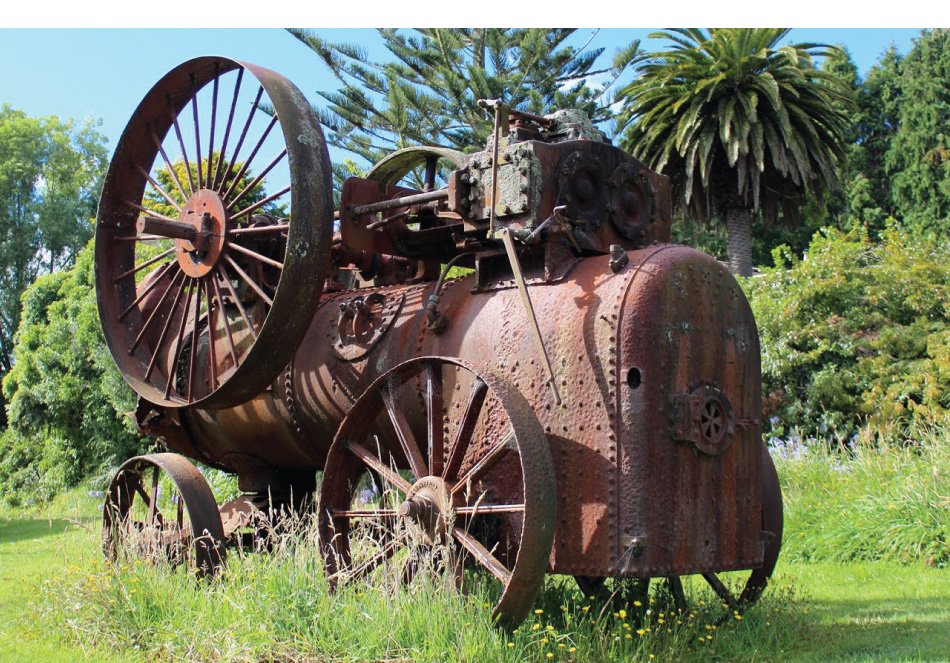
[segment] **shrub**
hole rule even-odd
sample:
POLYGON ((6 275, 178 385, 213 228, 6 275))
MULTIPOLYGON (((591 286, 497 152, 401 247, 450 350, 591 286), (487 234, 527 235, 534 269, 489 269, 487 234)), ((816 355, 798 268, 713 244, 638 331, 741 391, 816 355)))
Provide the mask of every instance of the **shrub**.
POLYGON ((862 229, 845 234, 832 229, 817 233, 804 257, 799 259, 783 246, 773 251, 775 267, 765 269, 760 277, 744 281, 758 325, 762 347, 764 417, 772 434, 782 436, 794 429, 805 435, 822 435, 842 440, 851 437, 865 421, 875 429, 894 424, 905 428, 912 423, 950 421, 950 248, 946 239, 914 238, 893 222, 885 231, 880 243, 872 243, 862 229))
POLYGON ((134 396, 119 374, 104 343, 98 316, 93 281, 93 253, 91 242, 83 251, 72 269, 41 277, 24 293, 22 314, 14 351, 15 364, 3 382, 10 428, 0 439, 0 496, 4 501, 21 503, 44 499, 60 488, 73 486, 86 477, 99 471, 104 473, 138 451, 143 443, 125 413, 134 408, 134 396))

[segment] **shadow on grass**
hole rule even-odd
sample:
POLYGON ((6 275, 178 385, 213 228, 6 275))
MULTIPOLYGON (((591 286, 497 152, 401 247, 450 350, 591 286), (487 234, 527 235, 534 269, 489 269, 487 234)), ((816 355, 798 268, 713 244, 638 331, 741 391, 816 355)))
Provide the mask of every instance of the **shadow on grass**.
POLYGON ((97 529, 99 525, 98 519, 92 518, 83 518, 79 520, 51 519, 0 519, 0 544, 11 543, 28 540, 32 540, 63 533, 70 529, 81 527, 92 529, 97 529))
POLYGON ((920 599, 866 600, 824 601, 813 606, 814 614, 822 620, 813 626, 817 641, 822 643, 821 661, 884 661, 945 662, 950 660, 950 611, 945 597, 920 599))

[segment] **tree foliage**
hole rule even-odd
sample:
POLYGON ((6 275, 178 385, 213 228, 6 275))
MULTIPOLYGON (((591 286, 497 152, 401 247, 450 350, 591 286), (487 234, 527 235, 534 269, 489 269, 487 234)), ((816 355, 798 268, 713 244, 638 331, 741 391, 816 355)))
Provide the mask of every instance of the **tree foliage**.
POLYGON ((26 494, 41 495, 72 485, 102 467, 114 467, 139 450, 141 439, 134 433, 131 421, 123 415, 134 408, 134 395, 121 377, 105 345, 98 316, 94 283, 93 244, 90 240, 73 268, 41 276, 24 293, 21 323, 18 331, 13 367, 3 381, 3 392, 8 401, 9 429, 0 442, 0 490, 7 501, 16 501, 26 494))
POLYGON ((783 247, 775 250, 775 268, 765 268, 761 277, 745 281, 761 338, 765 418, 771 420, 772 434, 783 435, 793 428, 805 434, 847 437, 866 421, 876 430, 916 423, 950 422, 950 249, 946 238, 917 237, 891 220, 878 243, 872 240, 861 227, 846 234, 832 229, 816 235, 802 260, 783 247))
POLYGON ((897 212, 909 226, 924 232, 947 232, 950 221, 950 29, 936 29, 924 33, 900 64, 899 91, 897 111, 897 125, 886 156, 886 168, 890 176, 893 201, 897 212))
POLYGON ((754 210, 768 220, 793 219, 807 191, 818 194, 837 185, 837 166, 845 152, 851 91, 836 76, 815 66, 815 58, 834 52, 833 48, 817 44, 777 45, 789 32, 785 29, 680 29, 650 35, 671 41, 670 49, 645 55, 637 65, 638 78, 619 92, 624 102, 623 122, 630 123, 621 145, 650 166, 670 176, 675 205, 701 219, 718 218, 728 223, 732 270, 743 275, 751 275, 750 216, 754 210))
POLYGON ((370 62, 365 48, 359 45, 330 43, 310 31, 291 28, 290 33, 312 49, 342 84, 339 91, 319 93, 330 104, 320 115, 329 143, 375 163, 393 150, 412 145, 439 145, 461 150, 481 149, 491 134, 493 118, 475 104, 479 98, 499 98, 512 107, 541 115, 559 108, 580 108, 597 121, 611 118, 609 87, 638 50, 636 41, 617 55, 611 67, 596 69, 603 48, 587 50, 566 45, 575 29, 435 29, 413 30, 380 29, 379 34, 392 59, 385 62, 370 62), (594 82, 606 76, 607 82, 599 86, 594 82))
POLYGON ((90 219, 94 216, 101 181, 106 163, 104 140, 90 121, 78 127, 73 121, 62 121, 55 117, 33 118, 5 104, 0 111, 0 377, 12 367, 14 336, 20 319, 20 296, 40 273, 50 273, 72 264, 76 254, 91 236, 93 229, 90 219))

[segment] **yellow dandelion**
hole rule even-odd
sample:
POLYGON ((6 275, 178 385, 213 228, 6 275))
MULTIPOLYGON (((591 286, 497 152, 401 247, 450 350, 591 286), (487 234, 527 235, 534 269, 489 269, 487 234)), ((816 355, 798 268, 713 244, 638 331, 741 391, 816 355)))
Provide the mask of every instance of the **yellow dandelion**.
POLYGON ((549 631, 553 631, 554 629, 555 628, 551 625, 548 625, 544 628, 549 631))
POLYGON ((540 641, 541 644, 547 644, 548 640, 547 638, 542 638, 540 641))
POLYGON ((637 632, 637 634, 642 636, 643 635, 645 634, 645 630, 643 629, 638 629, 637 632))
POLYGON ((553 653, 547 653, 545 657, 549 659, 554 657, 553 653))
POLYGON ((707 641, 710 641, 714 638, 711 636, 706 636, 707 641))
POLYGON ((618 612, 618 614, 621 619, 625 619, 627 615, 626 611, 622 609, 618 612))
POLYGON ((625 639, 632 639, 632 635, 630 634, 626 634, 625 637, 625 639))
POLYGON ((572 647, 568 649, 569 654, 570 653, 572 653, 576 652, 576 648, 574 647, 572 647))
POLYGON ((513 643, 508 643, 507 647, 510 648, 514 648, 515 646, 515 644, 513 643))
POLYGON ((737 614, 736 613, 735 618, 736 620, 740 621, 742 620, 742 616, 737 614))
POLYGON ((534 613, 538 615, 543 614, 544 610, 539 608, 534 610, 534 613))
POLYGON ((637 607, 641 607, 642 605, 643 604, 639 601, 634 601, 634 606, 637 607))
POLYGON ((587 612, 589 610, 589 606, 583 606, 582 609, 583 612, 587 612))

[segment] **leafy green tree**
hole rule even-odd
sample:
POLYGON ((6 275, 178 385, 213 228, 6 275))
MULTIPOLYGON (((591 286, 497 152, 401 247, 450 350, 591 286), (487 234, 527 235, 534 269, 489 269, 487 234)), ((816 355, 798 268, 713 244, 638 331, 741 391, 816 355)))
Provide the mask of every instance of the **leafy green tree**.
POLYGON ((95 123, 88 122, 81 126, 54 117, 33 118, 4 104, 0 112, 0 377, 12 368, 14 337, 20 318, 20 296, 40 273, 50 273, 72 264, 77 253, 93 233, 92 218, 95 212, 101 180, 106 166, 105 140, 95 129, 95 123))
POLYGON ((26 495, 43 496, 72 485, 103 467, 112 468, 139 450, 142 443, 125 413, 134 409, 134 395, 119 374, 105 345, 98 316, 94 284, 93 245, 91 240, 80 254, 73 268, 41 276, 23 294, 23 308, 12 368, 3 381, 3 393, 8 401, 9 429, 0 440, 0 492, 8 503, 22 500, 26 495))
POLYGON ((395 149, 413 145, 439 145, 461 150, 479 149, 492 133, 493 119, 475 103, 479 98, 499 98, 514 108, 542 115, 558 108, 580 108, 597 121, 612 117, 608 89, 638 51, 637 41, 617 54, 611 68, 595 68, 603 49, 577 49, 565 44, 575 31, 571 29, 420 29, 408 34, 401 30, 383 29, 378 31, 393 59, 380 63, 370 61, 363 46, 331 43, 304 29, 290 29, 293 35, 313 50, 343 84, 339 92, 319 92, 330 104, 320 115, 329 143, 365 158, 371 165, 395 149), (592 88, 592 78, 608 75, 607 83, 592 88))
POLYGON ((838 185, 837 164, 845 156, 851 93, 836 75, 815 67, 815 58, 833 53, 835 48, 817 44, 777 45, 788 33, 788 29, 681 29, 650 35, 672 41, 671 49, 644 56, 637 65, 638 78, 619 92, 624 102, 623 122, 629 123, 621 145, 652 167, 670 176, 675 204, 698 218, 724 220, 727 226, 730 266, 735 273, 748 276, 752 273, 750 221, 756 212, 768 221, 795 219, 806 192, 817 195, 838 185))
POLYGON ((950 222, 950 29, 937 29, 923 33, 913 48, 900 63, 900 88, 896 128, 886 154, 886 166, 892 185, 892 198, 898 214, 903 217, 908 226, 921 231, 946 233, 950 222))

